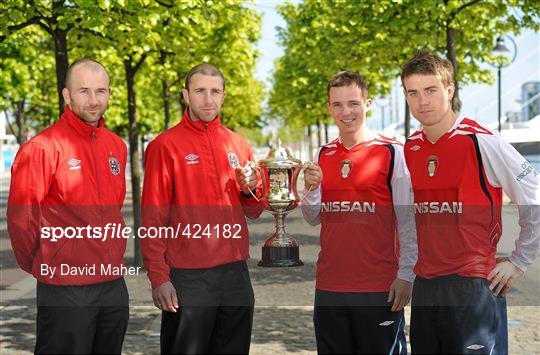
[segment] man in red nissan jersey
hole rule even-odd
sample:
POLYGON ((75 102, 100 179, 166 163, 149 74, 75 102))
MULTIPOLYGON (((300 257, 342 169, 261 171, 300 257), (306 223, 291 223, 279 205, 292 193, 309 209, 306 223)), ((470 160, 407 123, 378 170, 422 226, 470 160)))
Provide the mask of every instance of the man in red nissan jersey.
POLYGON ((83 59, 73 63, 67 71, 66 86, 62 92, 66 104, 65 111, 57 122, 34 137, 20 148, 13 165, 7 215, 8 230, 15 255, 21 268, 37 278, 37 332, 35 353, 60 354, 75 354, 92 353, 107 354, 120 353, 128 321, 128 295, 122 272, 126 242, 123 238, 100 238, 97 231, 108 225, 122 226, 124 222, 120 211, 125 197, 125 170, 127 155, 126 147, 121 138, 105 128, 103 115, 107 108, 110 92, 108 74, 101 64, 91 59, 83 59))
POLYGON ((245 139, 222 125, 219 113, 225 97, 225 80, 223 74, 211 64, 204 63, 196 66, 187 73, 183 94, 188 106, 180 123, 160 135, 148 145, 145 157, 146 167, 142 200, 143 208, 143 224, 145 228, 171 226, 180 232, 171 238, 143 238, 141 244, 144 262, 153 289, 152 294, 155 305, 162 310, 161 353, 230 353, 245 354, 249 353, 254 303, 254 297, 246 262, 249 257, 249 236, 245 216, 256 218, 264 208, 251 194, 260 194, 257 184, 260 179, 247 163, 254 160, 251 150, 245 139))
POLYGON ((401 77, 407 100, 412 114, 422 124, 423 129, 412 134, 405 144, 405 156, 410 173, 414 192, 414 207, 418 238, 418 261, 414 270, 417 275, 413 288, 411 326, 411 345, 413 353, 453 353, 468 354, 493 353, 499 351, 497 329, 501 324, 497 311, 498 295, 508 290, 522 275, 538 254, 540 243, 540 180, 536 171, 514 148, 499 136, 471 119, 460 117, 452 111, 451 103, 455 90, 452 64, 428 52, 420 52, 404 65, 401 77), (509 258, 497 263, 495 256, 497 245, 502 233, 501 216, 502 196, 503 190, 519 207, 519 223, 521 230, 514 250, 509 258))
POLYGON ((411 185, 403 154, 403 145, 396 141, 367 131, 366 114, 371 104, 366 83, 357 72, 343 71, 334 75, 328 85, 328 108, 339 130, 339 138, 321 147, 317 155, 317 162, 305 171, 305 187, 311 190, 302 206, 302 211, 307 222, 313 225, 321 223, 321 249, 317 263, 314 321, 318 353, 323 353, 406 354, 403 307, 409 302, 414 275, 412 269, 416 260, 416 239, 413 215, 410 206, 412 202, 411 185))

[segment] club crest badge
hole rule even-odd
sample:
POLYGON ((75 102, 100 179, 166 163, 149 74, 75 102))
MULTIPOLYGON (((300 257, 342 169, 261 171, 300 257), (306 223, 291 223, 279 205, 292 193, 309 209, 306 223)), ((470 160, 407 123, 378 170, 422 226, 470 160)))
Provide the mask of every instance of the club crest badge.
POLYGON ((239 159, 235 153, 231 151, 228 154, 228 159, 230 166, 234 169, 239 166, 240 166, 239 159))
POLYGON ((435 174, 437 170, 439 162, 438 159, 438 157, 434 155, 428 157, 427 163, 428 163, 427 167, 428 175, 432 178, 435 174))
POLYGON ((347 178, 349 175, 352 168, 352 161, 348 160, 345 160, 341 162, 341 174, 342 178, 347 178))
POLYGON ((109 164, 111 172, 113 175, 117 175, 120 174, 120 163, 118 159, 112 156, 110 156, 108 162, 109 160, 109 164))

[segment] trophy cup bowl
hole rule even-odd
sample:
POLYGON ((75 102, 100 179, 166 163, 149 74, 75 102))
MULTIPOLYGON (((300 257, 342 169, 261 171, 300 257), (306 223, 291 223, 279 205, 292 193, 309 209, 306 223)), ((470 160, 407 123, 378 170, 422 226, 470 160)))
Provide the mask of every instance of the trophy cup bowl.
POLYGON ((277 148, 271 150, 266 158, 258 162, 257 168, 262 178, 263 187, 262 196, 265 208, 273 214, 276 222, 274 234, 269 237, 265 242, 262 248, 262 258, 258 265, 264 267, 287 267, 300 266, 304 265, 299 256, 299 246, 295 239, 285 232, 285 218, 289 211, 297 207, 299 202, 296 185, 298 176, 304 165, 300 160, 293 158, 289 150, 281 146, 281 141, 278 140, 277 148))

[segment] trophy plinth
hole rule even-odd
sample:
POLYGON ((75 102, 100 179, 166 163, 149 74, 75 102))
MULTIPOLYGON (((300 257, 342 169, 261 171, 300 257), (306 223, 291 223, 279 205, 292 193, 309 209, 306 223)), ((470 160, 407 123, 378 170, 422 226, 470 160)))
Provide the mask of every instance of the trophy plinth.
POLYGON ((263 198, 266 210, 270 211, 274 215, 276 223, 274 234, 269 237, 265 242, 262 248, 262 258, 258 265, 264 267, 287 267, 300 266, 304 265, 299 256, 299 247, 295 239, 285 232, 285 218, 289 211, 297 207, 299 200, 296 188, 296 184, 298 176, 303 166, 301 161, 292 157, 289 151, 281 146, 281 141, 278 140, 277 148, 270 151, 269 155, 258 163, 258 169, 261 175, 263 184, 263 198))
POLYGON ((284 221, 287 211, 272 211, 276 221, 276 230, 274 234, 268 238, 262 248, 262 258, 258 265, 264 267, 285 267, 304 266, 303 262, 299 259, 299 247, 295 239, 286 233, 284 227, 284 221))

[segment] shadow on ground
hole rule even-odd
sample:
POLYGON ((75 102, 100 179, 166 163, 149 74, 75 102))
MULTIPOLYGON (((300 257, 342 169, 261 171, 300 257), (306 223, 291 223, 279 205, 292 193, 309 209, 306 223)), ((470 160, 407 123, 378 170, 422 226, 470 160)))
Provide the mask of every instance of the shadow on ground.
POLYGON ((312 262, 304 262, 304 266, 298 267, 276 268, 257 267, 258 260, 254 259, 249 259, 248 263, 251 279, 253 286, 262 285, 287 284, 308 281, 313 281, 315 277, 316 264, 312 262))

